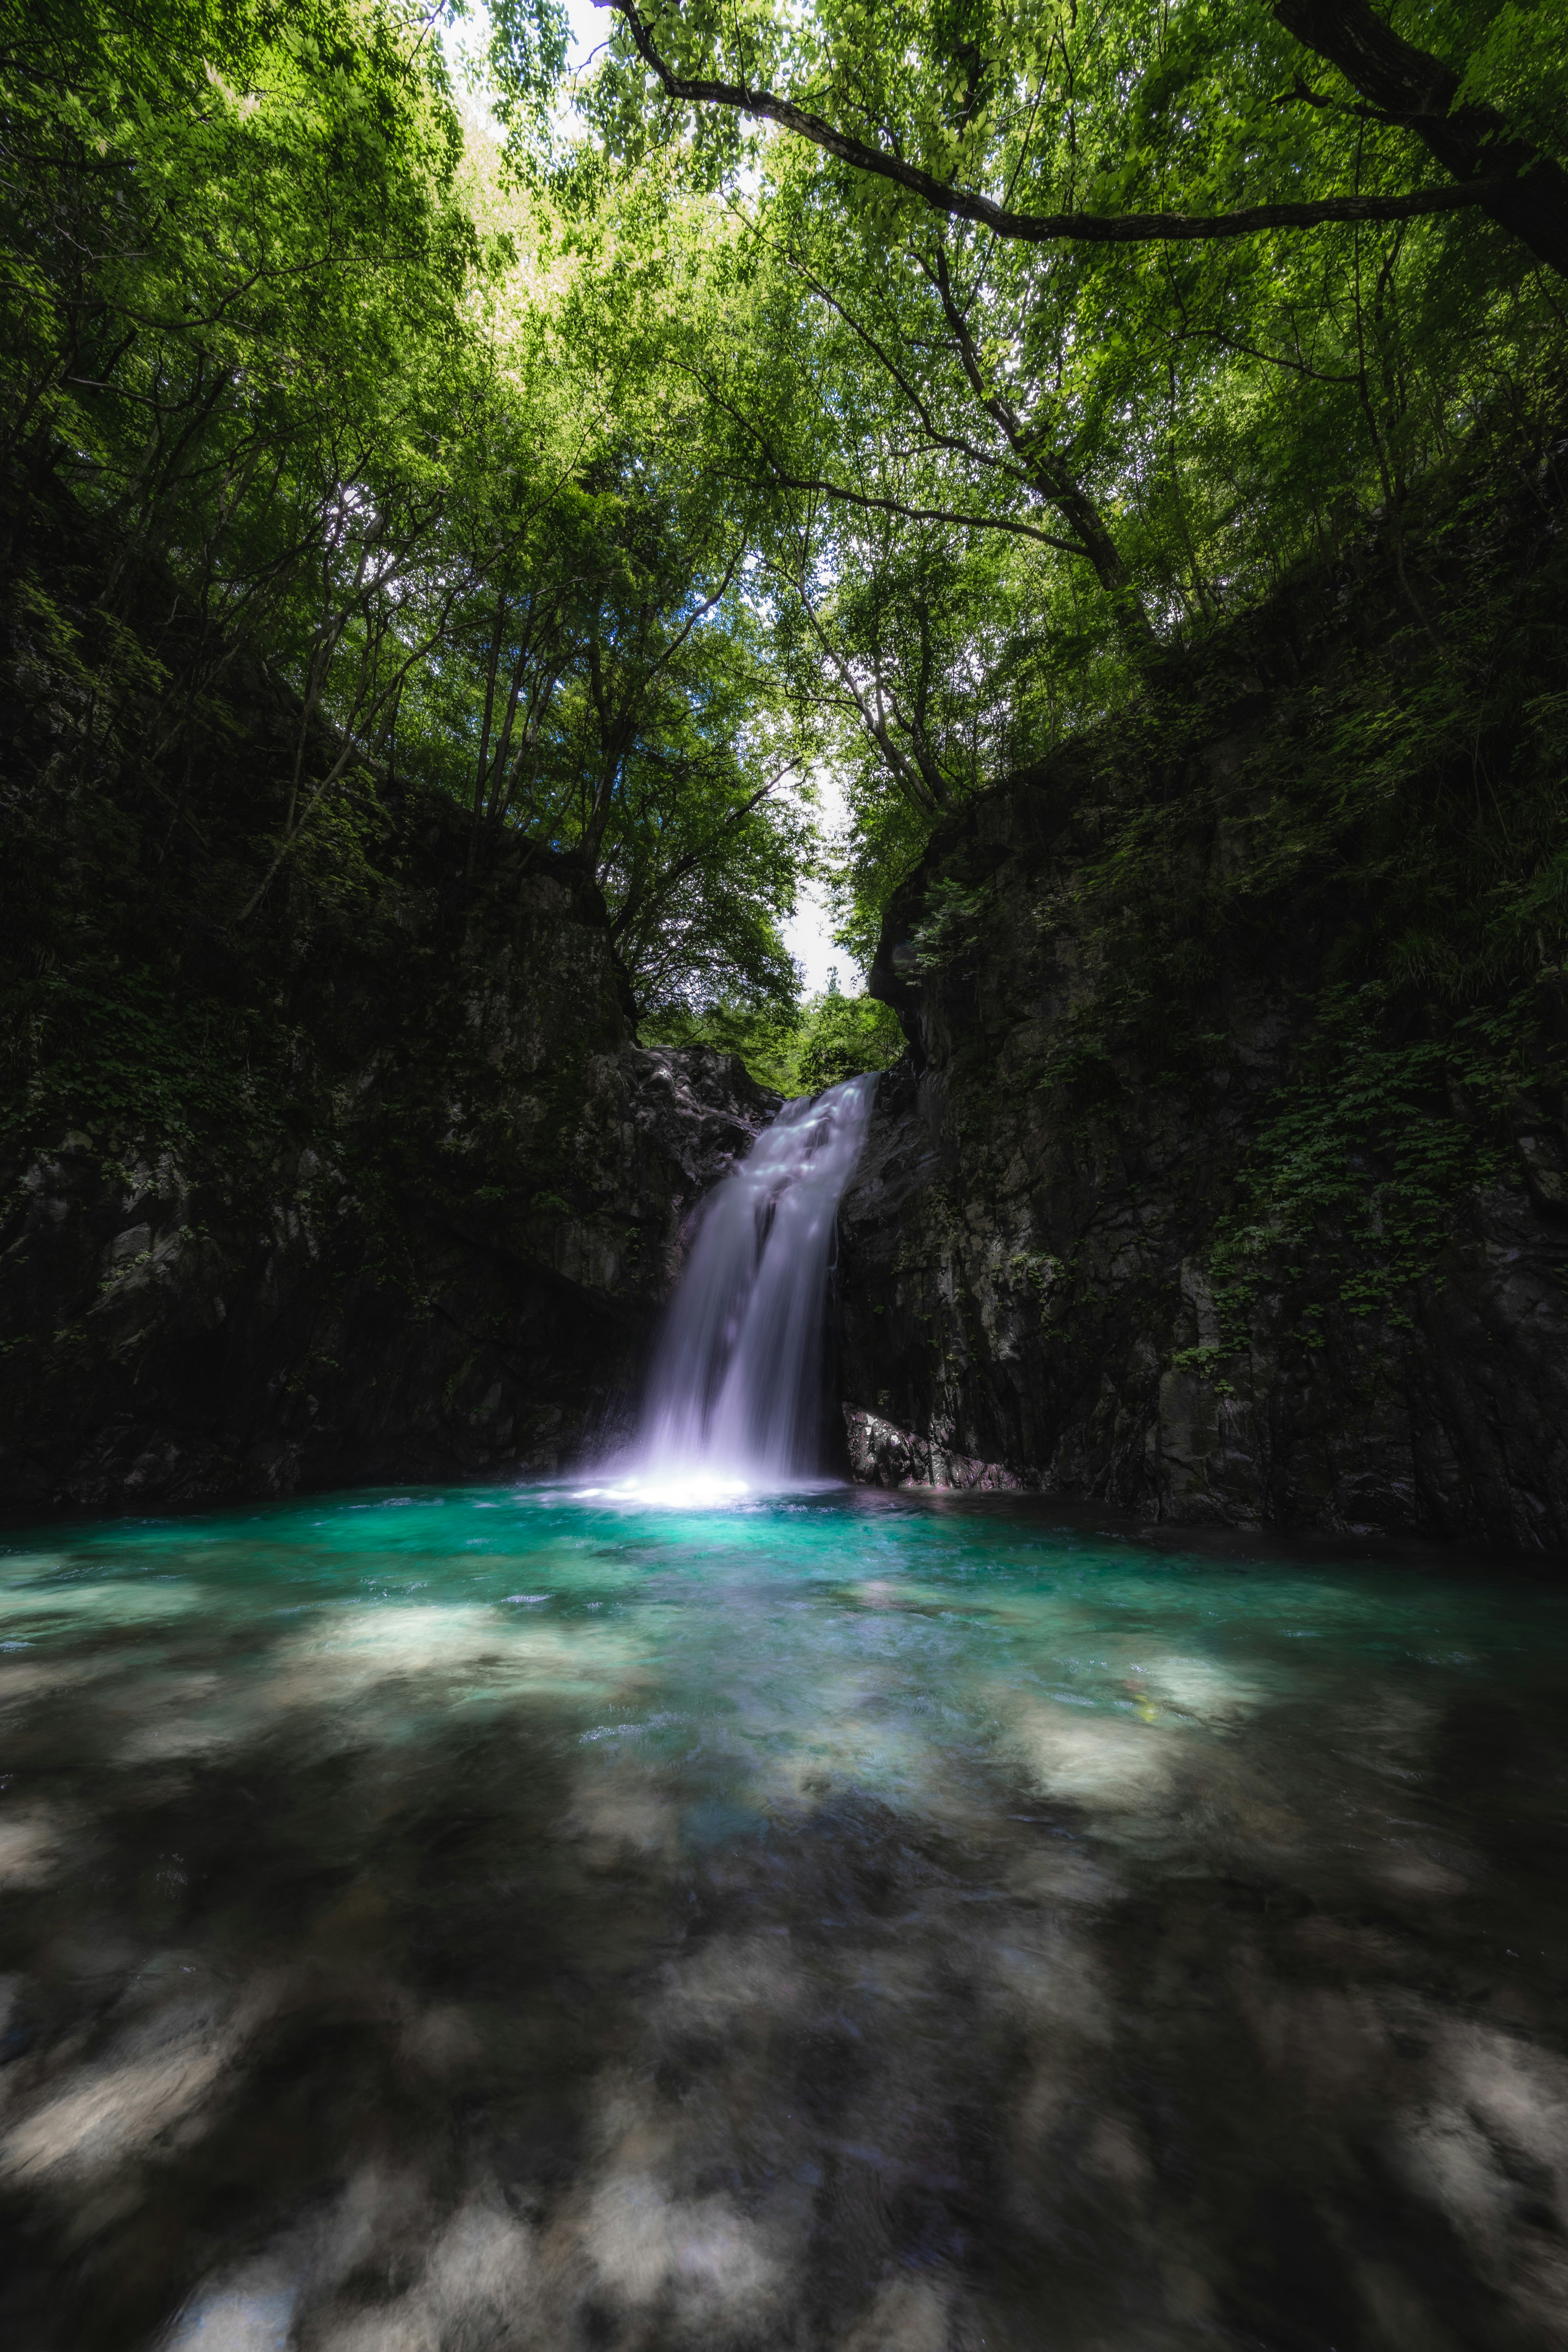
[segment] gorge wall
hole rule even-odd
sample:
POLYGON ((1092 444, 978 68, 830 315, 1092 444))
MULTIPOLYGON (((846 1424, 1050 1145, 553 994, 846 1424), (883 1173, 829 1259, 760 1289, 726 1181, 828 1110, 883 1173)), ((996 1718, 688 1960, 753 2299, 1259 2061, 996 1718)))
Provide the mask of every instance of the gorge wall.
POLYGON ((257 850, 279 832, 301 720, 296 698, 243 646, 221 646, 192 683, 197 648, 174 628, 81 661, 104 558, 73 523, 4 583, 7 662, 0 692, 0 783, 6 830, 0 1120, 0 1508, 143 1505, 365 1479, 414 1480, 552 1469, 626 1407, 651 1322, 668 1290, 689 1212, 777 1106, 733 1058, 707 1049, 640 1048, 598 893, 575 863, 510 838, 474 848, 453 797, 384 774, 327 806, 262 907, 247 915, 257 850))
POLYGON ((416 1481, 554 1469, 626 1413, 653 1320, 673 1281, 685 1218, 777 1107, 732 1059, 703 1049, 639 1049, 616 1020, 607 949, 568 878, 540 872, 519 877, 502 923, 517 945, 477 975, 463 1008, 472 1045, 494 1056, 489 1132, 465 1127, 459 1104, 445 1135, 396 1132, 409 1078, 385 1030, 342 1083, 352 1109, 327 1141, 278 1137, 247 1150, 69 1129, 12 1138, 5 1166, 0 1262, 7 1345, 0 1368, 0 1504, 16 1507, 180 1501, 367 1480, 416 1481), (495 1150, 494 1120, 508 1122, 510 1150, 495 1150))
POLYGON ((1167 664, 1128 715, 967 805, 890 903, 871 987, 901 1014, 910 1052, 882 1082, 868 1145, 843 1213, 841 1382, 856 1475, 878 1482, 1041 1486, 1176 1521, 1474 1536, 1529 1551, 1568 1545, 1568 997, 1559 948, 1568 869, 1563 451, 1553 464, 1451 500, 1401 545, 1373 539, 1352 567, 1303 583, 1190 662, 1167 664))
MULTIPOLYGON (((1562 450, 1545 466, 1472 481, 1193 650, 1164 656, 1119 716, 957 812, 890 903, 872 987, 903 1020, 910 1052, 881 1084, 865 1156, 841 1219, 840 1370, 852 1467, 872 1481, 1037 1486, 1177 1521, 1475 1536, 1529 1552, 1568 1542, 1568 573, 1562 450)), ((453 795, 390 772, 349 778, 254 908, 258 851, 282 831, 300 705, 259 656, 167 619, 139 638, 93 604, 106 557, 69 521, 35 530, 1 583, 0 816, 0 1508, 136 1506, 333 1483, 552 1471, 624 1412, 693 1206, 777 1106, 727 1055, 640 1047, 599 897, 580 866, 513 837, 476 844, 453 795)))

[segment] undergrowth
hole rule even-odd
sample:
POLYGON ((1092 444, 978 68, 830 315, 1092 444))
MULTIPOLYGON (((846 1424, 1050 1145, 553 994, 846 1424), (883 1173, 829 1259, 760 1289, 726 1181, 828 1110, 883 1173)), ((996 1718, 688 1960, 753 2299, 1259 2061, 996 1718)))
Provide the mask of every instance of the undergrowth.
POLYGON ((1331 986, 1321 996, 1297 1076, 1270 1097, 1270 1108, 1240 1170, 1237 1203, 1215 1225, 1208 1273, 1219 1330, 1216 1342, 1173 1357, 1173 1368, 1209 1370, 1247 1347, 1259 1291, 1310 1280, 1318 1297, 1302 1309, 1309 1344, 1330 1302, 1360 1318, 1383 1311, 1394 1328, 1410 1328, 1409 1293, 1441 1256, 1458 1204, 1476 1187, 1500 1178, 1510 1157, 1500 1124, 1508 1097, 1530 1078, 1533 1004, 1522 990, 1497 1008, 1479 1008, 1458 1017, 1445 1037, 1388 1042, 1388 991, 1372 983, 1331 986))

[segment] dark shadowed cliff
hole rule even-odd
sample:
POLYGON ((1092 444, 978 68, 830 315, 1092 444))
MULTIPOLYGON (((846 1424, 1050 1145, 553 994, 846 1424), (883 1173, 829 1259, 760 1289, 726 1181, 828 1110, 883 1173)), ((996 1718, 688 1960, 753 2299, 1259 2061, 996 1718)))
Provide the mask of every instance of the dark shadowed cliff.
POLYGON ((1568 1544, 1568 994, 1560 957, 1568 881, 1568 631, 1560 459, 1435 499, 1421 532, 1373 543, 1343 572, 1311 577, 1191 660, 1172 659, 1125 716, 971 803, 891 902, 872 987, 901 1013, 911 1053, 887 1081, 844 1223, 842 1381, 858 1475, 890 1482, 1043 1485, 1179 1521, 1477 1535, 1529 1550, 1568 1544))
POLYGON ((4 1099, 0 1106, 0 1505, 21 1507, 286 1491, 303 1484, 552 1468, 626 1402, 651 1321, 670 1284, 683 1219, 776 1104, 725 1055, 639 1048, 598 895, 576 864, 509 837, 472 862, 467 826, 449 798, 384 772, 350 777, 255 908, 258 847, 277 833, 300 730, 299 703, 252 651, 160 624, 158 658, 94 605, 106 553, 70 516, 36 527, 4 586, 4 1099))

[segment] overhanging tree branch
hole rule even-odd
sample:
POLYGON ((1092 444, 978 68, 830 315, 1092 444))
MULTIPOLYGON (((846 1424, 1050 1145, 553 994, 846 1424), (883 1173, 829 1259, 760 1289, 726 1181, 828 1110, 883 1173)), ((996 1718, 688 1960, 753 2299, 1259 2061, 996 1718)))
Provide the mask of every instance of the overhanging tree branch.
POLYGON ((766 480, 748 487, 779 488, 827 499, 868 511, 889 513, 907 520, 938 523, 956 528, 994 531, 1027 539, 1079 558, 1089 552, 1080 541, 1068 539, 1012 517, 917 505, 888 496, 861 491, 829 478, 795 474, 783 465, 756 425, 690 363, 671 358, 665 363, 694 379, 716 409, 728 415, 756 446, 762 460, 770 468, 766 480))
POLYGON ((931 522, 957 528, 995 531, 1033 541, 1078 558, 1089 552, 1079 541, 1072 541, 1013 518, 980 514, 960 509, 918 506, 890 497, 859 492, 826 478, 797 476, 775 467, 770 478, 773 486, 822 497, 865 510, 888 513, 910 521, 931 522))
POLYGON ((1102 215, 1077 211, 1046 215, 1016 212, 977 193, 956 187, 895 154, 840 131, 821 117, 769 90, 722 80, 678 75, 658 50, 635 0, 599 0, 622 15, 639 55, 670 98, 683 104, 724 107, 759 120, 771 121, 853 167, 903 187, 939 212, 984 226, 999 237, 1037 245, 1072 241, 1110 244, 1221 240, 1273 230, 1299 231, 1333 223, 1385 223, 1484 205, 1495 211, 1509 183, 1501 176, 1390 195, 1356 194, 1303 202, 1267 204, 1214 215, 1161 212, 1102 215))

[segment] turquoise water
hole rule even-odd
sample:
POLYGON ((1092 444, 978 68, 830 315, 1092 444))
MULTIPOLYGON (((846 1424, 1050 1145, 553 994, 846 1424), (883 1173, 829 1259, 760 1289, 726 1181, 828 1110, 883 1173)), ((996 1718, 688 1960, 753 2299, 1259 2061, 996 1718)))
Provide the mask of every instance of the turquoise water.
POLYGON ((1142 1538, 1020 1500, 825 1494, 682 1511, 560 1488, 349 1495, 216 1515, 36 1529, 0 1545, 0 2326, 10 2347, 469 2352, 479 2347, 1153 2352, 1155 2347, 1548 2347, 1568 2334, 1568 2063, 1564 2063, 1568 1589, 1493 1566, 1353 1560, 1142 1538))

